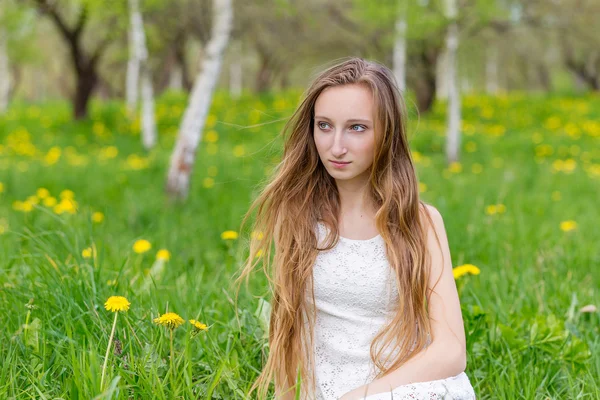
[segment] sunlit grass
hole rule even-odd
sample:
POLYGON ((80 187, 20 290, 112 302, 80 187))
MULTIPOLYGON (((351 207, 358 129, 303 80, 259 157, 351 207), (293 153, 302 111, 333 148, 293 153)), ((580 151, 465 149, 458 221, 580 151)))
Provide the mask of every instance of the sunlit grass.
MULTIPOLYGON (((0 331, 0 398, 92 398, 99 395, 105 360, 105 398, 243 398, 259 371, 266 352, 265 318, 260 297, 267 294, 265 280, 260 275, 251 281, 251 294, 242 291, 236 319, 232 279, 244 257, 243 245, 250 233, 238 231, 242 215, 281 153, 277 134, 285 117, 293 113, 300 91, 283 94, 230 100, 225 93, 217 94, 198 154, 189 201, 183 205, 168 203, 163 191, 170 153, 186 100, 179 94, 169 94, 156 101, 160 138, 156 149, 144 153, 139 136, 139 122, 125 119, 122 103, 93 104, 90 122, 71 122, 66 104, 16 105, 0 120, 0 315, 4 326, 0 331), (115 316, 103 307, 107 297, 124 295, 132 304, 118 319, 110 348, 108 344, 115 316), (187 323, 166 333, 152 322, 172 309, 187 323)), ((532 97, 519 93, 495 98, 469 95, 463 99, 463 132, 460 163, 444 164, 444 104, 420 119, 411 111, 411 145, 420 180, 421 197, 442 212, 452 252, 462 304, 468 343, 468 374, 480 399, 600 398, 596 381, 600 373, 600 317, 589 305, 600 305, 599 209, 600 182, 600 99, 596 97, 532 97)))

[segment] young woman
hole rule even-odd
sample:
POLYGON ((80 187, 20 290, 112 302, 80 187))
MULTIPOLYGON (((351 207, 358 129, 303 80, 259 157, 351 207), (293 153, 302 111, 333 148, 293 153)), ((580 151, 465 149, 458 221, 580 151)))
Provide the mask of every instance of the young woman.
POLYGON ((258 389, 258 398, 265 399, 270 382, 274 382, 276 399, 294 399, 298 384, 301 399, 347 400, 358 399, 475 399, 474 391, 464 370, 466 366, 465 332, 443 220, 438 210, 419 199, 418 181, 412 160, 406 133, 406 111, 404 101, 390 70, 381 64, 351 57, 321 72, 306 91, 300 104, 284 128, 284 154, 271 179, 252 205, 242 223, 257 209, 249 256, 238 282, 262 261, 272 295, 268 356, 265 367, 249 392, 258 389))

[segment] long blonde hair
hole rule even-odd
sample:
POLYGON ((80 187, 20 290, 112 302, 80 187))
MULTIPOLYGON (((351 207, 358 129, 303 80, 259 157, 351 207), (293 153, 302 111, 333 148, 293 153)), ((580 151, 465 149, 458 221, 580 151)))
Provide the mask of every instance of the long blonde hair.
POLYGON ((370 198, 377 207, 376 226, 386 244, 386 255, 393 270, 398 290, 398 303, 393 305, 394 317, 375 337, 370 348, 370 356, 378 371, 376 379, 396 369, 425 347, 431 337, 427 306, 430 259, 426 256, 427 230, 423 223, 423 215, 431 222, 426 205, 419 198, 418 182, 406 134, 406 107, 392 72, 384 65, 354 57, 341 61, 318 74, 303 95, 300 104, 282 130, 284 153, 271 178, 254 201, 242 221, 242 227, 253 211, 257 210, 249 246, 249 255, 236 282, 241 283, 261 262, 272 294, 268 341, 269 351, 265 366, 251 388, 250 393, 258 388, 259 399, 264 399, 271 382, 282 388, 293 387, 299 372, 302 382, 315 390, 314 359, 312 350, 314 322, 316 313, 312 277, 313 264, 319 251, 331 249, 337 244, 340 200, 335 181, 328 173, 320 160, 313 138, 314 106, 319 95, 327 87, 350 84, 365 84, 372 92, 375 109, 375 147, 368 188, 370 198), (315 226, 320 220, 331 232, 325 248, 319 250, 315 226), (312 294, 312 303, 307 302, 306 293, 312 294), (393 350, 395 357, 390 360, 389 350, 393 350))

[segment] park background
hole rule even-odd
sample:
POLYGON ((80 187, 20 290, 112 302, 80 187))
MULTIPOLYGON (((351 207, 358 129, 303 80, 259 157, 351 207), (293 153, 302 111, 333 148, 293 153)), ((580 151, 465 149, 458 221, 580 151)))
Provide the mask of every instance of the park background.
POLYGON ((421 198, 441 211, 447 231, 467 336, 467 373, 480 399, 600 399, 599 247, 600 151, 600 4, 593 0, 459 0, 455 1, 279 0, 17 0, 0 2, 0 368, 0 397, 11 399, 192 399, 244 399, 266 355, 269 303, 266 281, 259 273, 237 296, 231 281, 246 259, 248 238, 261 232, 240 231, 241 218, 281 158, 281 128, 294 110, 312 76, 341 57, 358 56, 382 62, 393 70, 407 101, 412 155, 419 177, 421 198))

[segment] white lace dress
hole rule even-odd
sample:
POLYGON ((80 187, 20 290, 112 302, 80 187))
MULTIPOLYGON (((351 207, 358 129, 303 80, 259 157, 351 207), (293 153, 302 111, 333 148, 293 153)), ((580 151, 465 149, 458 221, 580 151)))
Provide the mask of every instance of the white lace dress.
MULTIPOLYGON (((313 271, 317 317, 315 323, 315 367, 317 391, 314 398, 318 400, 336 400, 346 393, 373 380, 376 371, 370 359, 370 345, 375 335, 386 321, 386 317, 391 315, 389 307, 392 299, 397 299, 396 287, 385 252, 383 237, 379 236, 365 240, 355 240, 341 237, 336 247, 327 251, 321 251, 317 257, 313 271)), ((367 396, 366 400, 435 399, 470 400, 476 398, 468 376, 464 372, 456 376, 444 379, 399 386, 390 393, 384 393, 367 396)), ((319 223, 317 228, 321 244, 327 232, 325 225, 319 223)))

